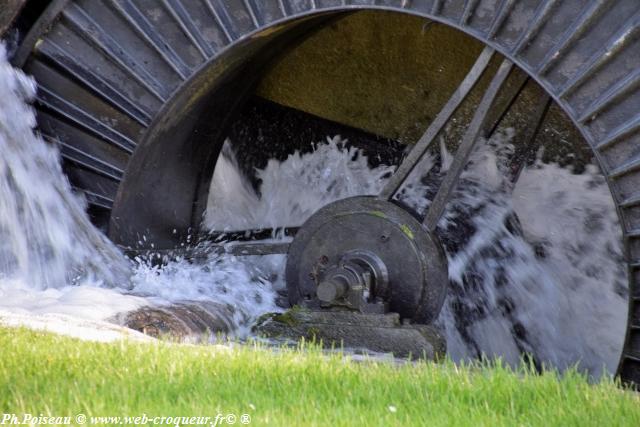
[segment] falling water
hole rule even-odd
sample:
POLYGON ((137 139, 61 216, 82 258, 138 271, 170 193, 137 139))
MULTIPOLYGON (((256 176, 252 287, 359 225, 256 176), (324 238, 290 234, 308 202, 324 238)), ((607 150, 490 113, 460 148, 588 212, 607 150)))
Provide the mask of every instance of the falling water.
POLYGON ((187 300, 212 300, 231 305, 235 308, 232 321, 238 330, 247 333, 247 327, 259 313, 276 310, 273 291, 264 279, 261 265, 247 264, 231 257, 212 257, 206 266, 196 266, 185 261, 174 261, 163 269, 143 262, 132 263, 98 230, 93 226, 85 212, 85 202, 81 195, 74 193, 60 166, 60 156, 55 141, 45 141, 33 131, 36 122, 34 112, 28 102, 34 98, 36 90, 35 82, 8 64, 4 47, 0 44, 0 191, 0 318, 26 314, 50 316, 46 320, 53 322, 64 316, 96 321, 111 319, 116 314, 148 305, 161 306, 187 300))
MULTIPOLYGON (((536 361, 562 367, 578 362, 596 375, 602 369, 614 370, 622 344, 626 314, 626 279, 620 244, 620 229, 608 188, 595 166, 578 175, 556 165, 539 163, 523 171, 515 188, 503 180, 504 159, 509 152, 510 134, 502 134, 479 146, 437 230, 449 256, 450 292, 437 324, 446 332, 450 356, 456 359, 500 355, 515 364, 523 352, 531 353, 536 361)), ((275 310, 276 291, 284 287, 282 275, 284 256, 234 258, 215 256, 200 265, 177 259, 162 267, 128 261, 88 220, 82 196, 75 194, 61 170, 56 141, 44 141, 33 132, 35 121, 33 110, 26 104, 35 94, 34 82, 9 66, 0 46, 0 198, 0 320, 5 313, 73 315, 85 319, 109 320, 117 313, 148 305, 160 306, 186 300, 216 301, 234 307, 236 332, 246 334, 252 321, 262 313, 275 310)), ((319 208, 332 201, 355 195, 378 193, 395 167, 389 166, 370 167, 365 154, 334 137, 305 154, 295 153, 283 162, 272 160, 257 173, 262 185, 257 193, 241 174, 229 144, 216 165, 205 221, 206 226, 214 230, 299 225, 319 208)), ((450 157, 444 148, 439 155, 428 155, 397 198, 419 212, 424 212, 450 157)))
POLYGON ((33 111, 27 104, 35 95, 36 88, 33 80, 13 70, 6 61, 4 48, 0 47, 0 97, 2 104, 0 111, 0 193, 2 197, 0 208, 0 270, 3 280, 21 280, 38 288, 56 288, 89 280, 98 280, 112 286, 127 282, 127 266, 117 249, 98 231, 93 227, 85 214, 83 201, 72 193, 70 185, 61 170, 58 151, 54 145, 45 143, 31 131, 36 122, 33 111))

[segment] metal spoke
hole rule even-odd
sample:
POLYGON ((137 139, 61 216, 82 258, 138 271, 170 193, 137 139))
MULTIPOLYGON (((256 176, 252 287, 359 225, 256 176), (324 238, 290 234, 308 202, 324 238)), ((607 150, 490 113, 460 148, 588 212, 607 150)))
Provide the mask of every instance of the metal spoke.
POLYGON ((466 164, 469 156, 474 147, 477 140, 486 124, 488 114, 500 89, 507 78, 512 68, 513 63, 505 58, 485 93, 479 105, 456 153, 452 163, 429 208, 426 216, 424 220, 424 224, 429 231, 434 231, 444 211, 446 205, 457 185, 460 175, 466 164))
POLYGON ((227 254, 237 256, 259 256, 281 254, 287 254, 290 244, 289 242, 244 242, 242 243, 232 243, 224 245, 212 245, 204 249, 203 253, 227 254))
POLYGON ((199 236, 195 249, 202 255, 213 254, 228 254, 237 256, 250 255, 261 255, 286 254, 290 243, 284 242, 264 241, 272 238, 276 235, 292 237, 298 232, 299 227, 284 227, 280 228, 268 228, 241 230, 221 232, 215 231, 205 234, 199 236))
POLYGON ((381 198, 390 200, 401 187, 407 178, 425 154, 436 137, 468 94, 478 81, 487 67, 494 53, 493 49, 489 47, 485 47, 473 66, 462 82, 419 140, 415 145, 385 186, 379 196, 381 198))
POLYGON ((199 236, 198 241, 203 243, 208 242, 219 244, 220 242, 243 241, 252 241, 270 239, 277 235, 281 236, 292 237, 298 232, 299 227, 283 227, 279 228, 265 228, 229 231, 212 231, 199 236))
POLYGON ((132 259, 139 256, 162 260, 182 258, 194 261, 206 261, 207 257, 212 254, 221 255, 226 254, 236 256, 258 256, 284 254, 288 252, 290 242, 274 241, 272 240, 275 235, 293 237, 298 231, 300 227, 283 227, 277 229, 271 228, 239 230, 223 232, 217 231, 199 235, 195 242, 181 248, 160 250, 142 250, 122 248, 123 252, 132 259))
POLYGON ((486 138, 490 138, 498 128, 515 103, 519 96, 530 81, 530 77, 525 73, 515 68, 507 81, 503 86, 490 110, 484 127, 483 128, 482 136, 486 138))
POLYGON ((128 257, 133 258, 141 257, 144 259, 149 258, 151 261, 163 263, 172 259, 184 259, 192 261, 206 261, 209 255, 257 256, 287 254, 290 244, 289 242, 265 242, 256 241, 252 242, 246 242, 222 244, 208 244, 174 249, 154 250, 137 250, 122 248, 122 250, 128 257))
POLYGON ((512 185, 515 185, 522 171, 529 161, 534 159, 540 145, 540 141, 536 143, 537 136, 541 128, 547 113, 552 103, 551 97, 545 92, 540 102, 530 116, 529 126, 524 130, 522 140, 518 145, 511 162, 510 169, 511 176, 508 178, 512 185))

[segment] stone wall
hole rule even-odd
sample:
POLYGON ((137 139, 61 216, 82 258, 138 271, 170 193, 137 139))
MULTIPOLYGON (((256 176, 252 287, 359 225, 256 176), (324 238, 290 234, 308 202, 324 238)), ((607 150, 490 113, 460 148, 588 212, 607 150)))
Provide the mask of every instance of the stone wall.
MULTIPOLYGON (((390 12, 368 11, 352 13, 340 18, 318 31, 282 57, 264 77, 257 90, 258 95, 284 105, 342 124, 405 143, 414 143, 421 135, 473 64, 483 46, 473 38, 447 26, 419 18, 390 12)), ((558 107, 550 108, 545 125, 540 131, 538 144, 545 146, 545 160, 575 164, 579 169, 593 157, 591 151, 573 125, 558 107)), ((454 125, 448 128, 446 143, 452 150, 456 146, 492 73, 491 69, 470 94, 468 103, 464 104, 456 114, 454 125)), ((543 91, 535 82, 529 82, 517 105, 504 122, 505 126, 525 126, 530 120, 530 115, 540 101, 543 91)), ((490 66, 494 70, 502 59, 498 54, 490 66)), ((519 143, 517 133, 513 143, 519 143)))

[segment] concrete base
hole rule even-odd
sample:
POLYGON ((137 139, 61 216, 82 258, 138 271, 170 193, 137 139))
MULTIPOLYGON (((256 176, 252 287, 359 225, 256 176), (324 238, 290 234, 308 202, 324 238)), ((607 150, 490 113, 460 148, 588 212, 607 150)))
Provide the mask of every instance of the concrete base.
MULTIPOLYGON (((305 308, 296 307, 286 312, 268 314, 260 318, 253 330, 256 335, 279 341, 297 341, 303 338, 320 342, 327 348, 361 349, 381 353, 390 353, 399 358, 422 358, 432 360, 442 357, 446 351, 445 340, 434 327, 427 325, 402 324, 397 313, 380 314, 365 314, 347 311, 310 310, 305 308)), ((196 301, 186 301, 166 306, 149 306, 119 315, 113 320, 121 325, 152 337, 191 342, 200 342, 209 340, 212 335, 229 333, 233 327, 234 308, 222 304, 196 301)))
POLYGON ((273 314, 263 317, 254 328, 255 333, 267 338, 289 340, 298 340, 302 338, 319 341, 326 347, 342 347, 350 349, 364 349, 375 352, 392 353, 396 357, 424 358, 432 360, 442 357, 446 351, 446 341, 433 326, 424 325, 401 324, 398 313, 390 313, 381 315, 342 311, 316 311, 296 307, 283 314, 273 314))

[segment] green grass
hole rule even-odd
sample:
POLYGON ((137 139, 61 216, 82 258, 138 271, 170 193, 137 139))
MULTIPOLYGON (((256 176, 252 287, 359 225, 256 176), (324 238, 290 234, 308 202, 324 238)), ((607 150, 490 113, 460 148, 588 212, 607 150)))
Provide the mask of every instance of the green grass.
POLYGON ((260 347, 236 346, 230 350, 216 346, 192 346, 167 343, 150 344, 126 342, 110 344, 93 343, 21 329, 0 328, 0 413, 32 414, 106 416, 214 416, 218 413, 250 414, 253 425, 303 426, 308 425, 417 426, 422 425, 515 426, 519 425, 606 426, 640 426, 640 400, 634 392, 621 390, 610 378, 591 386, 580 374, 570 372, 560 376, 552 372, 540 375, 524 370, 514 372, 502 366, 457 367, 451 363, 421 363, 399 366, 386 363, 356 363, 338 355, 327 356, 316 349, 270 351, 260 347))

